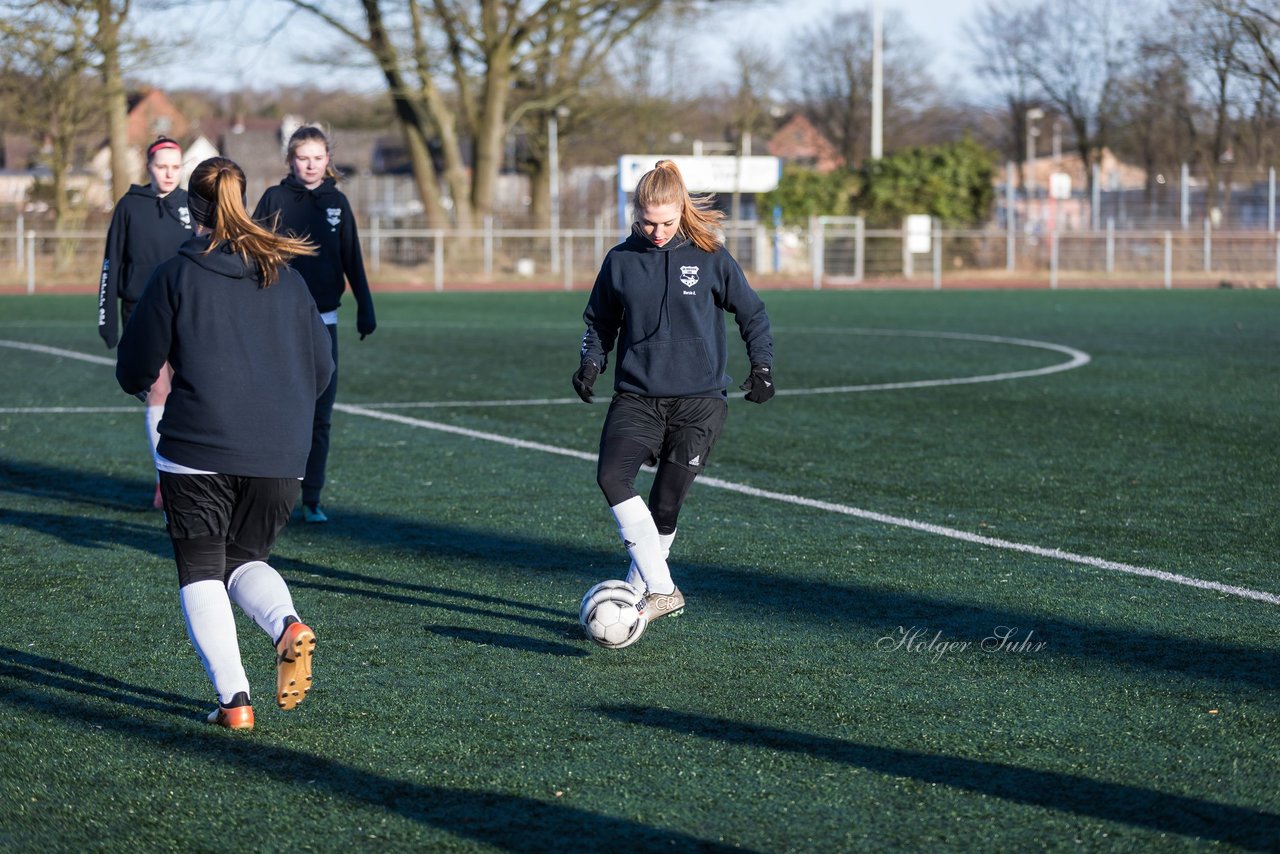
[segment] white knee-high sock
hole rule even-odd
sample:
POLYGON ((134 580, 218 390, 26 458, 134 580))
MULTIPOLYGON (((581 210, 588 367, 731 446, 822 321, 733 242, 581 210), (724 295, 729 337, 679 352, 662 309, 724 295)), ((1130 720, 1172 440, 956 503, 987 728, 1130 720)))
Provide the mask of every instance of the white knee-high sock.
POLYGON ((160 437, 158 426, 163 416, 165 405, 159 405, 147 405, 145 416, 148 440, 154 463, 158 463, 158 453, 157 448, 160 437))
POLYGON ((192 583, 182 587, 179 592, 181 605, 189 636, 202 664, 222 703, 229 703, 237 692, 249 694, 250 688, 241 660, 234 617, 226 589, 219 580, 206 580, 192 583))
POLYGON ((283 635, 286 617, 297 617, 287 584, 277 571, 266 562, 256 561, 239 566, 232 574, 227 584, 227 588, 230 599, 249 615, 254 621, 275 642, 283 635))
MULTIPOLYGON (((673 541, 677 533, 674 531, 669 534, 658 534, 659 541, 660 553, 664 561, 668 561, 673 541)), ((629 570, 625 579, 628 583, 639 587, 643 590, 645 585, 637 564, 632 560, 629 570)))
POLYGON ((649 510, 640 496, 633 497, 611 508, 619 527, 619 533, 648 591, 658 593, 671 593, 675 590, 665 558, 662 554, 658 531, 649 510))

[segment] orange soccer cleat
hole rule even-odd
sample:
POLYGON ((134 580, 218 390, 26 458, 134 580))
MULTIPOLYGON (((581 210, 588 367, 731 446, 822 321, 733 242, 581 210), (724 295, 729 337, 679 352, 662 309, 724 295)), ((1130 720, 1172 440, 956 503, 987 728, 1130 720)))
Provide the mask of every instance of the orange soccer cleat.
POLYGON ((207 716, 207 721, 212 724, 234 730, 246 731, 254 729, 254 712, 252 706, 248 702, 247 694, 239 693, 232 700, 233 705, 228 707, 220 704, 216 709, 207 716))
POLYGON ((281 709, 291 710, 301 703, 312 686, 312 659, 316 643, 316 635, 306 624, 296 621, 289 624, 277 644, 277 702, 281 709))

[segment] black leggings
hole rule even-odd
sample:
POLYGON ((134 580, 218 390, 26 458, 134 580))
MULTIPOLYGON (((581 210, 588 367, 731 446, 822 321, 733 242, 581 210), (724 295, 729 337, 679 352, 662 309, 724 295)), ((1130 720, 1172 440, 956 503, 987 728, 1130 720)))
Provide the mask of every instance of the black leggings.
MULTIPOLYGON (((653 461, 653 455, 644 444, 630 439, 618 438, 605 443, 600 452, 597 470, 597 481, 611 507, 638 495, 635 486, 635 479, 642 465, 653 461)), ((696 472, 663 459, 658 464, 648 503, 650 512, 660 534, 671 534, 675 532, 680 509, 696 476, 696 472)))

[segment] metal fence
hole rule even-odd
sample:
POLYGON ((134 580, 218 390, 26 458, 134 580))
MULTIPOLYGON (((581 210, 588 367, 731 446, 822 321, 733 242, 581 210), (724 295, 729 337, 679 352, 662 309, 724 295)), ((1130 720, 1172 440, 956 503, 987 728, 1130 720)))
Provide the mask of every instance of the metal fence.
POLYGON ((960 230, 944 229, 929 220, 920 231, 906 225, 897 230, 867 229, 861 217, 818 217, 809 227, 809 281, 813 288, 861 286, 907 282, 939 288, 950 286, 983 286, 1042 285, 1053 289, 1062 286, 1217 286, 1280 287, 1280 233, 1261 231, 1218 231, 1206 221, 1201 230, 1117 230, 1111 222, 1102 230, 1053 231, 1044 235, 1011 229, 960 230))
MULTIPOLYGON (((1217 230, 1206 223, 1199 229, 1120 230, 1110 223, 1105 229, 1034 233, 1012 229, 945 229, 926 219, 924 229, 868 229, 860 218, 815 218, 808 229, 772 228, 753 223, 730 224, 726 231, 727 245, 755 283, 765 287, 1032 287, 1221 286, 1280 287, 1280 234, 1261 230, 1217 230)), ((443 291, 453 289, 589 289, 604 253, 622 237, 614 225, 601 222, 591 229, 509 229, 489 224, 473 231, 386 227, 374 220, 361 233, 368 275, 377 287, 443 291)), ((11 292, 83 291, 97 286, 105 232, 97 230, 54 231, 14 228, 0 232, 0 289, 11 292)))

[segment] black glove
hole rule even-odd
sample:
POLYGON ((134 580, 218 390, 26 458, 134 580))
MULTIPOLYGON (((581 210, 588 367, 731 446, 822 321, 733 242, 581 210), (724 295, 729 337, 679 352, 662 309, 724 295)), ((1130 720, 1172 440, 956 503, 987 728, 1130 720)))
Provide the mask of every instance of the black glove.
POLYGON ((372 305, 366 307, 362 306, 358 308, 357 317, 357 330, 360 335, 360 340, 364 340, 365 337, 372 334, 376 328, 376 323, 375 314, 372 305))
POLYGON ((145 404, 149 402, 150 387, 142 391, 135 393, 133 396, 145 404))
POLYGON ((585 359, 578 370, 572 377, 573 388, 580 398, 587 403, 591 403, 593 398, 593 385, 599 375, 599 369, 595 363, 585 359))
POLYGON ((772 398, 775 392, 770 366, 753 365, 749 377, 739 386, 740 390, 746 391, 745 399, 754 403, 761 404, 772 398))

